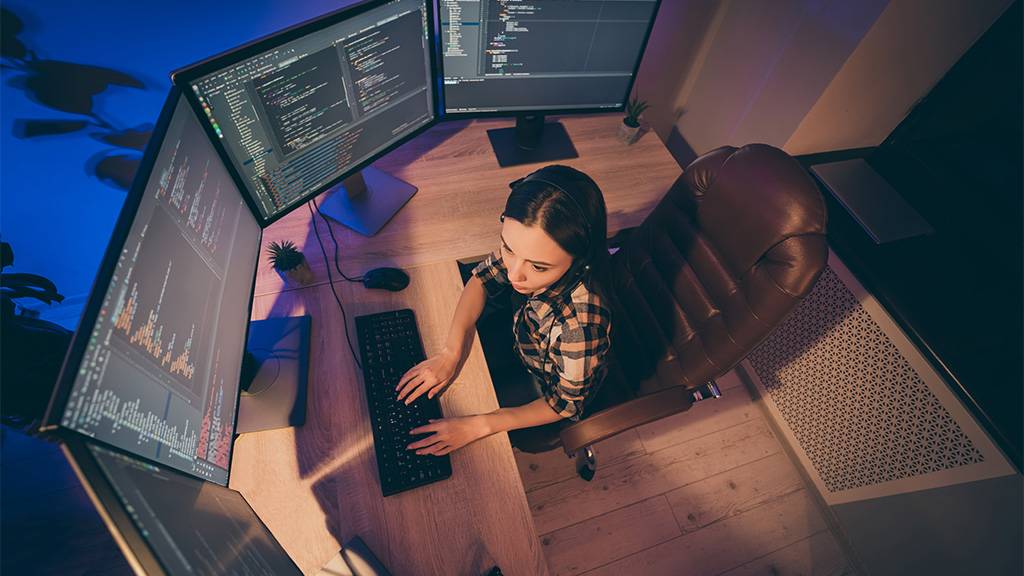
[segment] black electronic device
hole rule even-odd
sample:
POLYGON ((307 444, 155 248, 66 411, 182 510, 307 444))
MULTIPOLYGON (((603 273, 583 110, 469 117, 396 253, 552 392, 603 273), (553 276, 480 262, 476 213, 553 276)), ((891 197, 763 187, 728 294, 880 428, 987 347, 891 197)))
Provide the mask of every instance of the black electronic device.
POLYGON ((396 387, 402 375, 425 358, 419 333, 412 309, 399 310, 356 317, 357 334, 382 493, 387 496, 450 477, 452 472, 450 456, 418 455, 406 446, 419 438, 408 433, 414 428, 427 424, 429 420, 442 418, 439 400, 421 396, 409 405, 397 400, 396 387))
POLYGON ((445 114, 450 117, 516 116, 516 127, 487 131, 500 166, 556 160, 578 156, 562 124, 544 122, 544 115, 622 111, 630 94, 661 0, 629 0, 592 2, 575 0, 551 0, 543 2, 508 0, 483 0, 471 3, 454 0, 440 0, 439 17, 442 50, 445 114))
POLYGON ((64 442, 63 449, 77 475, 134 571, 148 576, 245 574, 253 576, 276 576, 302 573, 239 492, 194 478, 179 472, 82 439, 71 437, 64 442))
POLYGON ((172 89, 127 197, 44 419, 44 430, 70 430, 200 478, 226 485, 234 436, 240 378, 262 230, 212 146, 195 115, 177 89, 172 89))
POLYGON ((397 268, 384 267, 370 270, 363 274, 362 281, 365 287, 371 289, 383 289, 391 291, 400 291, 408 286, 410 279, 407 273, 402 270, 397 268))
POLYGON ((371 162, 433 125, 439 118, 432 0, 368 0, 284 30, 172 73, 173 82, 184 90, 209 135, 264 227, 332 186, 336 189, 320 206, 324 214, 367 236, 375 233, 417 192, 415 187, 370 166, 371 162))

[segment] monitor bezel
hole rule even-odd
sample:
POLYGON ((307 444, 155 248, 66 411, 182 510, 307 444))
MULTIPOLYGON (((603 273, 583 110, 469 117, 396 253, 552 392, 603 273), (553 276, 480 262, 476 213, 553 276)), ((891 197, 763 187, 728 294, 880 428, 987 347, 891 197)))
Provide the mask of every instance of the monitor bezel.
POLYGON ((61 447, 67 460, 129 565, 137 575, 167 575, 166 571, 125 509, 117 493, 88 449, 84 437, 70 436, 61 440, 61 447))
MULTIPOLYGON (((442 86, 442 106, 443 116, 452 120, 459 120, 479 118, 513 118, 524 115, 531 116, 535 115, 556 116, 591 114, 607 114, 624 111, 629 98, 635 84, 640 65, 648 47, 649 40, 661 6, 662 0, 654 0, 655 6, 642 43, 643 48, 639 53, 633 67, 632 73, 621 103, 613 107, 583 107, 547 108, 539 107, 520 110, 472 111, 450 111, 447 107, 446 89, 444 89, 444 63, 443 52, 439 55, 440 79, 442 86)), ((439 41, 443 43, 440 15, 438 13, 436 26, 439 41)))
MULTIPOLYGON (((443 105, 437 82, 439 67, 435 26, 428 25, 428 53, 430 61, 427 86, 433 99, 432 118, 425 124, 413 130, 370 157, 354 165, 335 178, 304 194, 303 199, 275 215, 264 217, 249 190, 248 183, 236 169, 227 150, 209 122, 203 120, 202 106, 190 85, 192 81, 310 34, 389 3, 394 0, 366 0, 277 31, 208 58, 173 71, 170 76, 172 82, 182 91, 235 182, 260 223, 264 228, 286 216, 321 194, 335 187, 345 179, 370 165, 380 158, 434 126, 442 119, 443 105)), ((434 0, 423 0, 428 24, 434 21, 434 0)))
MULTIPOLYGON (((61 447, 68 461, 100 516, 131 568, 140 576, 165 576, 169 574, 127 511, 116 490, 90 450, 88 445, 93 442, 101 447, 141 461, 150 461, 122 449, 89 439, 79 434, 74 434, 62 439, 61 447)), ((246 499, 239 493, 262 527, 279 545, 297 573, 301 572, 295 562, 246 499)), ((166 472, 185 476, 200 482, 208 482, 165 465, 157 464, 166 472)), ((239 492, 228 487, 223 489, 239 492)))
MULTIPOLYGON (((40 424, 39 431, 45 434, 54 434, 61 440, 65 442, 75 437, 82 437, 115 449, 124 450, 110 443, 62 425, 61 421, 92 331, 95 326, 115 269, 145 194, 146 188, 182 92, 178 87, 172 86, 163 106, 111 235, 107 248, 92 286, 81 317, 66 354, 46 411, 40 424)), ((184 474, 220 485, 228 486, 234 452, 233 446, 230 451, 226 477, 223 483, 215 481, 175 469, 184 474)), ((249 289, 248 309, 251 313, 259 267, 258 255, 249 289)), ((232 425, 233 431, 237 424, 240 395, 236 399, 232 425)), ((138 458, 165 467, 171 467, 166 464, 138 454, 132 454, 138 458)), ((249 320, 244 327, 244 341, 248 340, 249 320)), ((263 228, 261 226, 258 241, 262 247, 263 228)), ((238 381, 241 377, 241 361, 238 367, 238 381)), ((195 115, 195 110, 188 106, 187 111, 195 115)))

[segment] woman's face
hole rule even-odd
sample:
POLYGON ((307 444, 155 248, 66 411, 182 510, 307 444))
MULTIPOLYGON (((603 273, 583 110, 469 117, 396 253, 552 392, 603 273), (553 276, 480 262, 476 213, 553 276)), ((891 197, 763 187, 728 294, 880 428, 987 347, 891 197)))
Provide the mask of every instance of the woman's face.
POLYGON ((538 226, 527 226, 514 219, 505 217, 501 233, 501 251, 502 259, 508 271, 508 275, 514 289, 523 294, 534 294, 543 290, 560 279, 571 266, 573 259, 571 255, 564 250, 545 232, 538 226))

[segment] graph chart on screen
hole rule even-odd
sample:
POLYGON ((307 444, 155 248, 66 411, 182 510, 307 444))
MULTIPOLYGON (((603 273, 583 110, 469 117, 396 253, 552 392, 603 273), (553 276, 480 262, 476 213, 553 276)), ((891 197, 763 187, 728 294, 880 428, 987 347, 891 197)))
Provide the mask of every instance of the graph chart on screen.
POLYGON ((260 229, 195 117, 182 98, 177 107, 151 171, 139 208, 115 265, 62 419, 63 425, 139 454, 211 480, 226 482, 238 392, 238 382, 248 316, 248 300, 231 296, 250 293, 259 247, 260 229))

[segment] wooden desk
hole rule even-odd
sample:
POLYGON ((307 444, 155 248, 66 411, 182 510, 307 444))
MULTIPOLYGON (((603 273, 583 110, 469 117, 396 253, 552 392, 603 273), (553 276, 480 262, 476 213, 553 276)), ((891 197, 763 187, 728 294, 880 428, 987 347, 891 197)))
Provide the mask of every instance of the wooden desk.
MULTIPOLYGON (((546 575, 547 569, 506 433, 497 434, 453 453, 451 479, 386 498, 381 496, 362 381, 345 341, 342 315, 333 298, 307 209, 299 209, 266 230, 263 242, 288 239, 302 246, 317 279, 312 286, 288 290, 262 257, 251 318, 309 314, 313 317, 310 382, 305 426, 243 435, 235 441, 230 487, 241 492, 305 574, 314 572, 338 551, 341 542, 358 533, 395 575, 478 575, 497 564, 508 575, 546 575)), ((411 277, 410 287, 399 293, 365 290, 361 285, 335 280, 355 346, 354 316, 403 307, 414 309, 428 356, 441 348, 462 288, 455 259, 488 253, 496 247, 502 210, 510 182, 541 165, 499 168, 486 138, 486 128, 508 126, 507 119, 443 123, 388 155, 375 165, 420 187, 417 194, 375 238, 364 238, 336 224, 332 226, 341 246, 339 256, 343 269, 352 277, 376 266, 395 265, 405 268, 411 277)), ((589 173, 604 191, 610 215, 610 232, 640 223, 681 171, 653 132, 629 148, 614 139, 620 114, 562 118, 581 157, 563 162, 589 173)), ((443 412, 448 416, 482 413, 498 408, 479 343, 476 339, 462 373, 441 399, 443 412)), ((316 221, 330 257, 333 250, 324 221, 316 221)))

